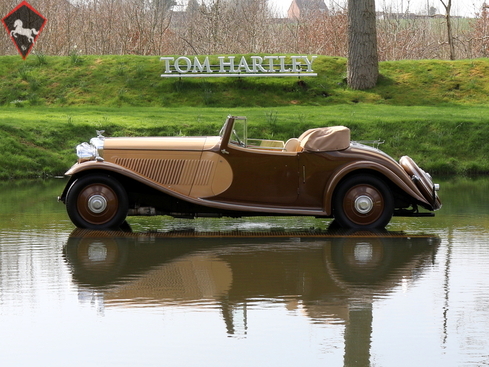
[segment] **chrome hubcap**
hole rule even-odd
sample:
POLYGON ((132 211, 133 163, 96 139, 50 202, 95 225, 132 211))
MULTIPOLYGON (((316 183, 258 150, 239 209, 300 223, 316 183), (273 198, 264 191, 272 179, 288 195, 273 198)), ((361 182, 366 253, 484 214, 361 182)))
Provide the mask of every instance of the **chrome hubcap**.
POLYGON ((97 213, 95 214, 102 213, 107 207, 107 201, 105 197, 101 195, 92 195, 88 200, 88 209, 93 213, 97 213))
POLYGON ((373 209, 374 205, 373 201, 370 197, 365 195, 361 195, 356 198, 354 204, 355 209, 358 213, 362 214, 366 214, 370 212, 373 209))

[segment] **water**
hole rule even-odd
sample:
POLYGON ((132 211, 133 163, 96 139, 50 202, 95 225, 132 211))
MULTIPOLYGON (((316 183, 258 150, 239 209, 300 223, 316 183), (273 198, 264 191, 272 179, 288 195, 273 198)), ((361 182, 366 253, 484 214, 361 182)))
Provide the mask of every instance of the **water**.
POLYGON ((62 180, 6 182, 0 186, 0 366, 244 366, 489 366, 489 196, 489 178, 444 181, 440 193, 444 206, 435 218, 395 218, 383 234, 328 232, 328 222, 307 218, 255 218, 243 220, 221 219, 177 220, 165 218, 129 218, 134 233, 81 231, 74 228, 67 216, 63 205, 55 201, 64 184, 62 180), (233 233, 235 236, 214 236, 218 232, 233 233), (262 233, 262 236, 246 237, 243 233, 262 233), (280 237, 284 230, 297 235, 280 237), (195 235, 204 232, 205 238, 195 235))

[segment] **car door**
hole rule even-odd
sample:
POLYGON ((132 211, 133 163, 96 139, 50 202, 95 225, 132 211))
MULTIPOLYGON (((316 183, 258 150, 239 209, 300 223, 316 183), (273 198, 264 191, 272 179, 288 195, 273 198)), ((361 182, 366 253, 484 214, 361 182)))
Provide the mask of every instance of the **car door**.
POLYGON ((281 206, 286 205, 291 205, 297 200, 299 183, 298 162, 297 154, 292 154, 261 151, 238 147, 230 144, 222 155, 228 162, 231 167, 233 174, 233 179, 229 188, 224 192, 218 196, 219 200, 231 202, 281 206))
POLYGON ((228 189, 213 199, 240 204, 246 204, 278 206, 289 206, 297 202, 299 183, 298 160, 297 153, 291 153, 278 150, 253 149, 246 146, 246 136, 244 142, 238 137, 234 128, 234 121, 230 121, 226 126, 226 131, 223 135, 219 152, 232 168, 232 183, 228 189))

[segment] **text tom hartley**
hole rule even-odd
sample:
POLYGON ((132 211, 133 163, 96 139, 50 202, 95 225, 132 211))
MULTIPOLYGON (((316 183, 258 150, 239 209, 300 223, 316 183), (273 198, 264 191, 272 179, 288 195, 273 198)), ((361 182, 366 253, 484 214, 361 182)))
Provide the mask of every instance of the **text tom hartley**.
POLYGON ((200 77, 204 76, 209 77, 243 77, 250 76, 257 77, 298 76, 317 76, 312 67, 313 62, 317 56, 286 56, 270 55, 268 56, 249 56, 248 60, 244 55, 237 61, 236 56, 217 56, 218 64, 212 65, 208 56, 201 60, 196 56, 192 59, 185 56, 174 57, 170 56, 161 57, 160 60, 165 62, 165 70, 161 77, 200 77))

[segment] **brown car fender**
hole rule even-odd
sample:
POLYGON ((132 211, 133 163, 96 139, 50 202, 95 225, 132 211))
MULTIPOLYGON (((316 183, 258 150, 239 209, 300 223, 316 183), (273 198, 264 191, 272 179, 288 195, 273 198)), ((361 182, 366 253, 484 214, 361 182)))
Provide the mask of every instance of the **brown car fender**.
POLYGON ((328 215, 332 215, 332 204, 334 191, 343 178, 349 174, 359 170, 363 172, 367 170, 374 171, 381 174, 413 198, 430 206, 431 205, 423 196, 419 190, 406 173, 399 165, 399 168, 393 165, 392 169, 386 167, 386 166, 376 162, 366 161, 358 161, 356 162, 352 162, 341 167, 331 175, 326 185, 324 197, 324 210, 328 215))

